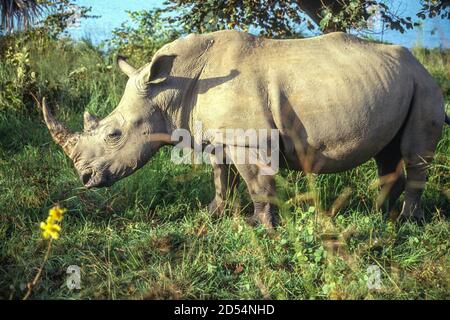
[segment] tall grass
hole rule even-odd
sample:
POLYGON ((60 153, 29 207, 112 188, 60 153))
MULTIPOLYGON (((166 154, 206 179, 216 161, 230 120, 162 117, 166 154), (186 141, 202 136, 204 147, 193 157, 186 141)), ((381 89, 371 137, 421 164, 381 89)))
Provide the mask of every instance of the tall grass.
MULTIPOLYGON (((42 44, 24 43, 29 54, 28 70, 35 73, 35 79, 25 88, 12 88, 11 94, 18 94, 15 106, 1 105, 0 117, 0 299, 23 297, 26 282, 33 278, 40 264, 45 245, 39 234, 39 223, 46 216, 48 208, 57 202, 70 210, 66 215, 60 240, 54 244, 54 249, 43 272, 41 284, 34 289, 32 298, 40 299, 49 298, 215 298, 372 299, 387 298, 426 299, 449 298, 449 241, 450 183, 449 172, 450 130, 446 128, 435 160, 430 170, 430 178, 423 198, 427 221, 423 227, 413 223, 395 224, 374 209, 378 190, 373 185, 377 178, 376 169, 372 161, 345 173, 308 177, 299 172, 285 171, 277 179, 281 209, 281 226, 271 235, 260 227, 252 228, 245 223, 245 217, 252 209, 243 184, 239 188, 242 212, 230 212, 219 218, 212 218, 205 210, 214 193, 210 167, 177 165, 169 161, 169 149, 164 149, 143 169, 107 189, 89 190, 82 188, 71 162, 51 140, 29 91, 38 96, 47 96, 56 110, 56 115, 75 129, 81 128, 81 112, 86 108, 103 117, 117 105, 126 79, 113 66, 112 59, 87 42, 72 42, 65 40, 42 44), (68 265, 81 266, 81 290, 70 291, 65 285, 68 265), (369 289, 367 268, 372 265, 379 267, 382 283, 380 289, 369 289), (348 194, 348 201, 339 207, 332 219, 324 214, 343 193, 348 194), (298 199, 298 195, 310 191, 317 192, 319 205, 298 199)), ((413 52, 437 79, 449 99, 448 51, 415 48, 413 52)), ((0 83, 5 84, 17 78, 17 66, 3 60, 0 64, 0 83)))

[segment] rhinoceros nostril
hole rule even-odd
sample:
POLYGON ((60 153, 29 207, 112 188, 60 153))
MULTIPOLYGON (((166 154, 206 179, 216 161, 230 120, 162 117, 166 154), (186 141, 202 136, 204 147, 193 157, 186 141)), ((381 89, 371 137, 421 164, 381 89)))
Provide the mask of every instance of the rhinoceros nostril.
POLYGON ((89 172, 85 172, 81 174, 81 179, 83 184, 87 184, 91 178, 92 177, 92 173, 90 170, 89 172))

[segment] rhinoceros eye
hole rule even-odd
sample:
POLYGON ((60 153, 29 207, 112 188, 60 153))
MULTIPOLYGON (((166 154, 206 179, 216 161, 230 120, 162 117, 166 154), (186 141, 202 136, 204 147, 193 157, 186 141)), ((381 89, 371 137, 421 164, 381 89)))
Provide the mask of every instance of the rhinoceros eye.
POLYGON ((111 129, 107 134, 107 139, 110 140, 116 140, 120 138, 122 134, 122 133, 120 129, 111 129))

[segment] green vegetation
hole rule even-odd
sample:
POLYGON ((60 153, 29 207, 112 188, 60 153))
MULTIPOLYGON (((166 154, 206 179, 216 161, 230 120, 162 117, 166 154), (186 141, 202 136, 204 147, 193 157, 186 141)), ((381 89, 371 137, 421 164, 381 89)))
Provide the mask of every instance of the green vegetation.
MULTIPOLYGON (((229 212, 221 218, 212 218, 205 209, 214 194, 210 166, 175 165, 169 159, 169 149, 164 149, 143 169, 107 189, 87 190, 82 187, 71 162, 51 140, 33 96, 46 96, 57 117, 76 129, 81 129, 83 108, 101 116, 108 114, 118 103, 127 78, 116 70, 111 53, 104 53, 87 41, 73 42, 68 39, 56 40, 35 33, 13 38, 1 38, 0 88, 0 298, 23 298, 26 284, 34 278, 45 253, 47 242, 41 238, 39 222, 45 220, 49 208, 57 203, 68 209, 62 224, 61 238, 55 241, 40 282, 34 289, 31 298, 84 298, 187 298, 366 299, 426 299, 449 298, 450 180, 450 128, 446 128, 431 170, 424 200, 427 222, 422 226, 412 223, 396 224, 374 210, 377 193, 375 165, 372 161, 347 173, 315 176, 286 171, 277 178, 282 224, 272 235, 260 227, 254 228, 246 224, 245 218, 251 211, 250 201, 243 184, 240 188, 241 212, 229 212), (66 286, 66 270, 69 265, 81 266, 81 290, 70 291, 66 286), (381 289, 367 289, 367 267, 377 265, 381 271, 381 289)), ((414 53, 440 83, 449 102, 450 97, 450 52, 415 48, 414 53)), ((170 40, 170 35, 159 33, 167 40, 155 39, 142 44, 138 32, 132 40, 142 50, 170 40)), ((130 42, 115 39, 119 47, 130 42)))
POLYGON ((417 12, 410 16, 406 16, 401 4, 384 0, 339 0, 301 1, 289 0, 277 1, 255 0, 251 1, 193 0, 165 0, 163 10, 164 12, 175 13, 167 17, 169 21, 181 24, 185 30, 203 33, 207 31, 213 31, 225 29, 253 30, 265 36, 281 38, 297 37, 302 34, 302 29, 319 30, 325 33, 337 31, 347 32, 351 31, 365 32, 369 31, 374 20, 373 13, 377 15, 376 20, 382 20, 384 28, 396 30, 402 33, 417 26, 426 18, 435 18, 450 19, 450 2, 445 0, 419 1, 420 6, 417 12))

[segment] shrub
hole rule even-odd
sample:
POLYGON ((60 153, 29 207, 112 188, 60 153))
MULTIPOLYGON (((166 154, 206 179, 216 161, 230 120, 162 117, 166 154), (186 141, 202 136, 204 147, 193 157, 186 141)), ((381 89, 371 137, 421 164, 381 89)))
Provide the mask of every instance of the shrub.
POLYGON ((415 57, 423 64, 440 86, 447 102, 450 96, 450 50, 448 49, 438 48, 428 49, 421 46, 415 46, 412 50, 415 57))
POLYGON ((180 37, 181 33, 176 27, 170 26, 166 22, 162 17, 160 10, 141 10, 143 11, 128 12, 132 24, 136 25, 136 27, 131 26, 127 23, 123 23, 121 27, 117 28, 112 31, 112 38, 105 43, 109 48, 111 52, 118 52, 123 55, 130 57, 130 61, 138 65, 150 62, 154 53, 165 44, 170 42, 180 37))

